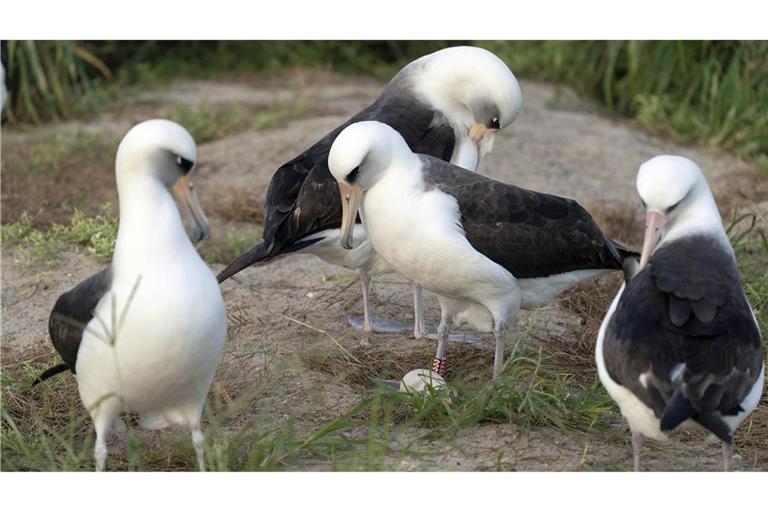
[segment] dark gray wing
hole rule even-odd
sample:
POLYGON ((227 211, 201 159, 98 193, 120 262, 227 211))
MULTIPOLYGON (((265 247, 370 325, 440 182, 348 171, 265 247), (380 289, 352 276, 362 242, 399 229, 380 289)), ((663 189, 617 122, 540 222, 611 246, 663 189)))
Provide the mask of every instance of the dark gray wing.
POLYGON ((395 77, 374 103, 345 122, 295 158, 284 164, 275 172, 268 187, 265 204, 265 219, 262 243, 239 256, 216 276, 220 283, 253 263, 267 261, 275 256, 297 250, 307 245, 295 246, 296 242, 323 230, 341 227, 342 211, 337 182, 330 173, 327 161, 331 146, 340 132, 349 125, 360 121, 375 120, 389 125, 401 134, 412 150, 450 160, 455 144, 455 136, 452 128, 444 123, 443 117, 426 104, 413 96, 403 78, 395 77))
POLYGON ((90 277, 59 297, 49 318, 49 332, 52 344, 70 370, 75 371, 77 356, 84 329, 93 317, 93 311, 99 301, 110 288, 112 279, 111 268, 106 268, 90 277))
POLYGON ((460 209, 462 226, 471 245, 478 251, 508 270, 517 278, 543 277, 576 270, 591 269, 622 269, 623 254, 606 238, 590 215, 574 200, 528 190, 465 171, 430 157, 422 157, 425 185, 439 189, 456 198, 460 209))
POLYGON ((665 431, 672 428, 691 417, 727 442, 731 439, 729 430, 720 417, 738 413, 742 402, 758 377, 763 361, 760 335, 743 291, 733 256, 721 247, 718 242, 704 236, 691 236, 663 246, 652 255, 648 266, 630 280, 607 328, 604 343, 604 357, 611 378, 631 391, 656 412, 665 431), (672 371, 681 364, 686 365, 676 380, 672 381, 672 371), (639 375, 650 370, 646 387, 639 384, 639 375))

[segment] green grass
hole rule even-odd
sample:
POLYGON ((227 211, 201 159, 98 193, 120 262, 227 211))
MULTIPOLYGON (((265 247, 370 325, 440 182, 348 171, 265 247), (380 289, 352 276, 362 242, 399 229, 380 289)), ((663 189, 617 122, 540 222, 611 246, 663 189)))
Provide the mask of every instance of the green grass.
POLYGON ((91 111, 107 99, 97 77, 110 79, 112 74, 108 67, 91 51, 84 44, 71 41, 6 41, 8 54, 7 77, 9 94, 5 111, 12 121, 29 121, 38 123, 44 120, 66 118, 91 111))
POLYGON ((32 218, 25 212, 18 222, 2 224, 1 231, 3 245, 16 247, 20 263, 25 266, 42 265, 51 268, 59 264, 61 252, 68 248, 81 248, 102 263, 111 261, 117 234, 117 219, 112 212, 112 205, 108 203, 102 205, 102 213, 95 216, 87 216, 76 208, 68 224, 54 224, 47 228, 42 229, 34 227, 32 218))
POLYGON ((755 161, 764 170, 768 170, 768 90, 768 42, 754 41, 584 41, 495 41, 482 44, 507 61, 513 71, 521 76, 533 77, 571 86, 581 93, 599 101, 608 112, 637 119, 652 132, 684 142, 695 142, 723 148, 755 161))
POLYGON ((259 243, 262 237, 262 228, 258 228, 242 229, 238 230, 232 229, 228 230, 226 240, 218 242, 212 242, 206 245, 202 250, 203 259, 209 263, 228 263, 241 254, 259 243))
MULTIPOLYGON (((652 132, 684 142, 693 142, 720 147, 756 162, 763 169, 768 171, 768 97, 768 41, 476 41, 504 59, 518 76, 542 79, 569 86, 601 103, 609 113, 635 118, 652 132)), ((105 97, 115 100, 124 95, 126 86, 143 88, 182 77, 208 79, 301 66, 387 77, 410 60, 448 45, 472 43, 465 41, 238 41, 57 42, 9 42, 9 90, 25 92, 21 98, 10 97, 11 122, 40 121, 51 118, 76 117, 100 109, 105 97)))
MULTIPOLYGON (((31 383, 44 367, 57 363, 54 355, 47 352, 6 367, 2 373, 2 419, 0 433, 2 444, 2 469, 6 471, 80 471, 93 469, 92 452, 95 438, 89 416, 80 403, 73 376, 67 373, 32 388, 31 383)), ((242 417, 246 409, 262 391, 259 382, 238 390, 236 399, 232 400, 218 388, 212 389, 204 417, 206 440, 206 460, 209 469, 221 471, 240 470, 248 471, 285 469, 297 457, 326 455, 330 460, 330 452, 355 443, 338 436, 338 432, 350 425, 350 416, 345 415, 302 434, 295 426, 296 420, 292 419, 277 426, 264 413, 252 416, 239 424, 236 432, 232 432, 228 423, 242 417)), ((128 416, 126 433, 119 434, 119 441, 112 442, 107 467, 114 471, 179 470, 196 470, 196 462, 189 433, 177 431, 147 433, 136 426, 136 418, 128 416)))
POLYGON ((4 157, 3 162, 3 172, 11 174, 26 173, 41 173, 57 175, 76 166, 80 162, 87 160, 91 161, 95 160, 103 162, 104 166, 111 167, 117 147, 117 142, 109 140, 101 134, 88 132, 72 131, 43 131, 23 143, 14 141, 3 148, 10 147, 15 153, 13 158, 4 157))
POLYGON ((293 101, 280 103, 263 112, 249 112, 239 105, 235 104, 203 104, 196 106, 191 106, 187 104, 179 104, 169 113, 168 118, 179 123, 191 133, 197 144, 219 139, 229 135, 251 129, 267 129, 279 127, 292 120, 308 115, 313 110, 314 106, 303 99, 299 98, 293 101))
MULTIPOLYGON (((473 347, 450 347, 448 356, 451 362, 447 375, 451 386, 423 393, 401 393, 388 386, 378 387, 375 392, 379 397, 378 402, 369 405, 379 407, 381 416, 393 418, 399 429, 426 428, 443 434, 452 435, 483 422, 507 422, 525 426, 552 426, 563 430, 586 431, 603 428, 611 417, 612 406, 609 398, 596 381, 583 387, 574 382, 576 368, 563 367, 562 362, 542 347, 534 348, 528 338, 530 330, 516 340, 512 352, 508 352, 503 372, 497 379, 491 379, 492 353, 473 347)), ((407 368, 413 368, 430 360, 429 354, 414 351, 404 360, 399 360, 391 354, 381 353, 376 349, 363 353, 346 353, 324 349, 302 353, 302 359, 311 368, 329 374, 352 385, 369 387, 377 378, 399 379, 407 368)))
MULTIPOLYGON (((420 441, 451 443, 458 435, 483 423, 511 423, 525 427, 554 426, 569 432, 590 432, 605 429, 605 420, 611 416, 607 397, 596 384, 580 391, 572 386, 566 373, 556 371, 541 350, 526 349, 519 343, 499 380, 483 381, 477 374, 451 380, 450 387, 438 389, 429 388, 422 393, 402 393, 383 385, 366 391, 361 400, 329 420, 319 422, 300 416, 274 418, 270 407, 259 411, 258 401, 270 384, 270 373, 247 385, 236 375, 220 375, 209 396, 204 416, 207 462, 209 470, 290 470, 309 466, 346 470, 394 470, 404 458, 417 460, 429 455, 420 445, 420 441)), ((78 400, 73 376, 66 374, 32 388, 29 384, 42 369, 56 363, 56 356, 47 351, 6 366, 2 374, 2 437, 4 470, 91 470, 94 437, 89 417, 78 400)), ((148 433, 136 427, 135 418, 128 417, 129 430, 110 445, 109 470, 195 470, 195 459, 188 433, 174 431, 148 433)), ((283 372, 287 363, 282 362, 272 372, 283 372)), ((323 400, 321 389, 313 399, 323 400)))

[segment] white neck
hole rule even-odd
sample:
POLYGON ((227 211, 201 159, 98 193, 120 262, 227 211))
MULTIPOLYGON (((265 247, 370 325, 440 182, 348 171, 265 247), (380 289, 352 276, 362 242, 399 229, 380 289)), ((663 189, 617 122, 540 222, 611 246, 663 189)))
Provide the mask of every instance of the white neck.
POLYGON ((699 184, 691 193, 691 197, 686 200, 684 204, 679 205, 681 209, 678 213, 668 227, 658 247, 684 237, 699 234, 706 234, 719 240, 732 252, 730 243, 723 227, 721 218, 711 193, 706 184, 699 184))
POLYGON ((124 271, 132 273, 140 273, 149 266, 156 267, 165 263, 172 264, 182 251, 195 251, 186 233, 174 200, 168 190, 154 177, 146 175, 131 175, 121 178, 118 172, 119 218, 119 225, 113 260, 113 271, 116 275, 124 271))

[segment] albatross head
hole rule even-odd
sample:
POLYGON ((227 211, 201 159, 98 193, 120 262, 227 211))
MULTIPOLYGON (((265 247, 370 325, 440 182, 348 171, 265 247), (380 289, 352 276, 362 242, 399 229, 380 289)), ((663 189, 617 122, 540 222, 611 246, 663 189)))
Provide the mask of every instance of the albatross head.
POLYGON ((520 112, 522 104, 522 93, 517 79, 505 63, 490 51, 474 47, 454 47, 440 50, 416 60, 402 71, 410 76, 415 91, 453 124, 463 126, 468 136, 476 145, 480 159, 491 150, 496 132, 511 124, 520 112))
POLYGON ((638 172, 636 184, 638 192, 646 210, 646 224, 640 264, 641 268, 646 265, 653 251, 661 242, 703 230, 722 232, 721 220, 707 182, 698 166, 691 160, 682 156, 660 155, 642 164, 638 172))
POLYGON ((199 203, 190 175, 195 166, 197 155, 195 142, 187 130, 175 122, 159 119, 141 122, 130 129, 118 146, 116 170, 118 183, 147 178, 157 180, 165 187, 171 189, 180 206, 180 211, 190 227, 192 240, 197 242, 208 236, 209 228, 208 221, 199 203))
POLYGON ((365 121, 349 125, 337 136, 330 150, 328 160, 329 170, 338 182, 342 203, 341 245, 346 249, 352 249, 353 230, 363 193, 380 180, 384 173, 391 165, 393 161, 414 156, 400 134, 388 125, 375 121, 365 121))

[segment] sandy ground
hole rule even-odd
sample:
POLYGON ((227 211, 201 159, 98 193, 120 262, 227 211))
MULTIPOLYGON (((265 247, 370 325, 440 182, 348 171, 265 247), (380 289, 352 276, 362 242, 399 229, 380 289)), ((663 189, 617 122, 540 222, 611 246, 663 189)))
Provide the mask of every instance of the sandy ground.
MULTIPOLYGON (((301 366, 294 355, 310 350, 339 350, 338 345, 357 353, 373 346, 401 357, 433 350, 434 341, 415 341, 408 336, 376 334, 368 338, 347 326, 345 315, 362 311, 359 288, 351 271, 326 264, 315 257, 298 255, 246 270, 222 286, 230 320, 230 335, 216 384, 233 388, 246 377, 262 381, 263 389, 252 408, 276 421, 294 416, 312 424, 331 419, 365 396, 365 388, 301 366)), ((516 122, 498 137, 493 151, 481 165, 483 174, 526 187, 575 198, 593 212, 610 236, 611 217, 618 213, 636 224, 635 244, 641 233, 641 214, 633 183, 639 164, 658 153, 678 153, 694 159, 704 171, 724 211, 726 206, 758 208, 765 214, 768 192, 765 181, 758 181, 756 168, 724 153, 701 148, 681 147, 650 136, 629 122, 601 116, 595 108, 566 89, 523 80, 524 109, 516 122)), ((77 129, 104 133, 117 138, 159 104, 235 102, 259 107, 300 100, 313 104, 312 114, 275 129, 247 131, 200 145, 197 184, 204 208, 209 212, 212 230, 219 238, 229 230, 248 226, 227 205, 245 202, 258 210, 271 175, 277 167, 371 101, 380 91, 382 82, 301 71, 292 75, 288 86, 277 80, 230 83, 184 82, 160 92, 145 93, 134 108, 102 115, 90 122, 62 125, 62 129, 77 129)), ((629 435, 563 434, 552 428, 527 429, 517 425, 483 424, 463 432, 451 442, 417 441, 421 455, 396 459, 391 469, 446 470, 545 470, 626 469, 630 463, 629 435)), ((58 295, 100 268, 91 258, 72 251, 55 270, 20 266, 13 250, 2 249, 2 356, 6 362, 26 351, 47 344, 47 316, 58 295)), ((673 449, 647 449, 643 459, 649 469, 720 469, 719 447, 676 443, 673 449)), ((534 313, 523 313, 513 331, 520 332, 533 321, 539 338, 554 334, 565 340, 577 338, 581 320, 557 303, 534 313)), ((411 322, 411 299, 408 287, 395 275, 383 278, 375 285, 374 312, 378 319, 411 322)), ((760 460, 747 448, 742 451, 742 469, 768 469, 768 460, 760 460)), ((433 330, 439 317, 435 299, 427 296, 428 322, 433 330)), ((293 469, 329 469, 304 458, 293 469)), ((488 339, 483 337, 489 368, 494 355, 488 339)), ((615 280, 606 279, 605 286, 615 285, 615 280)))

